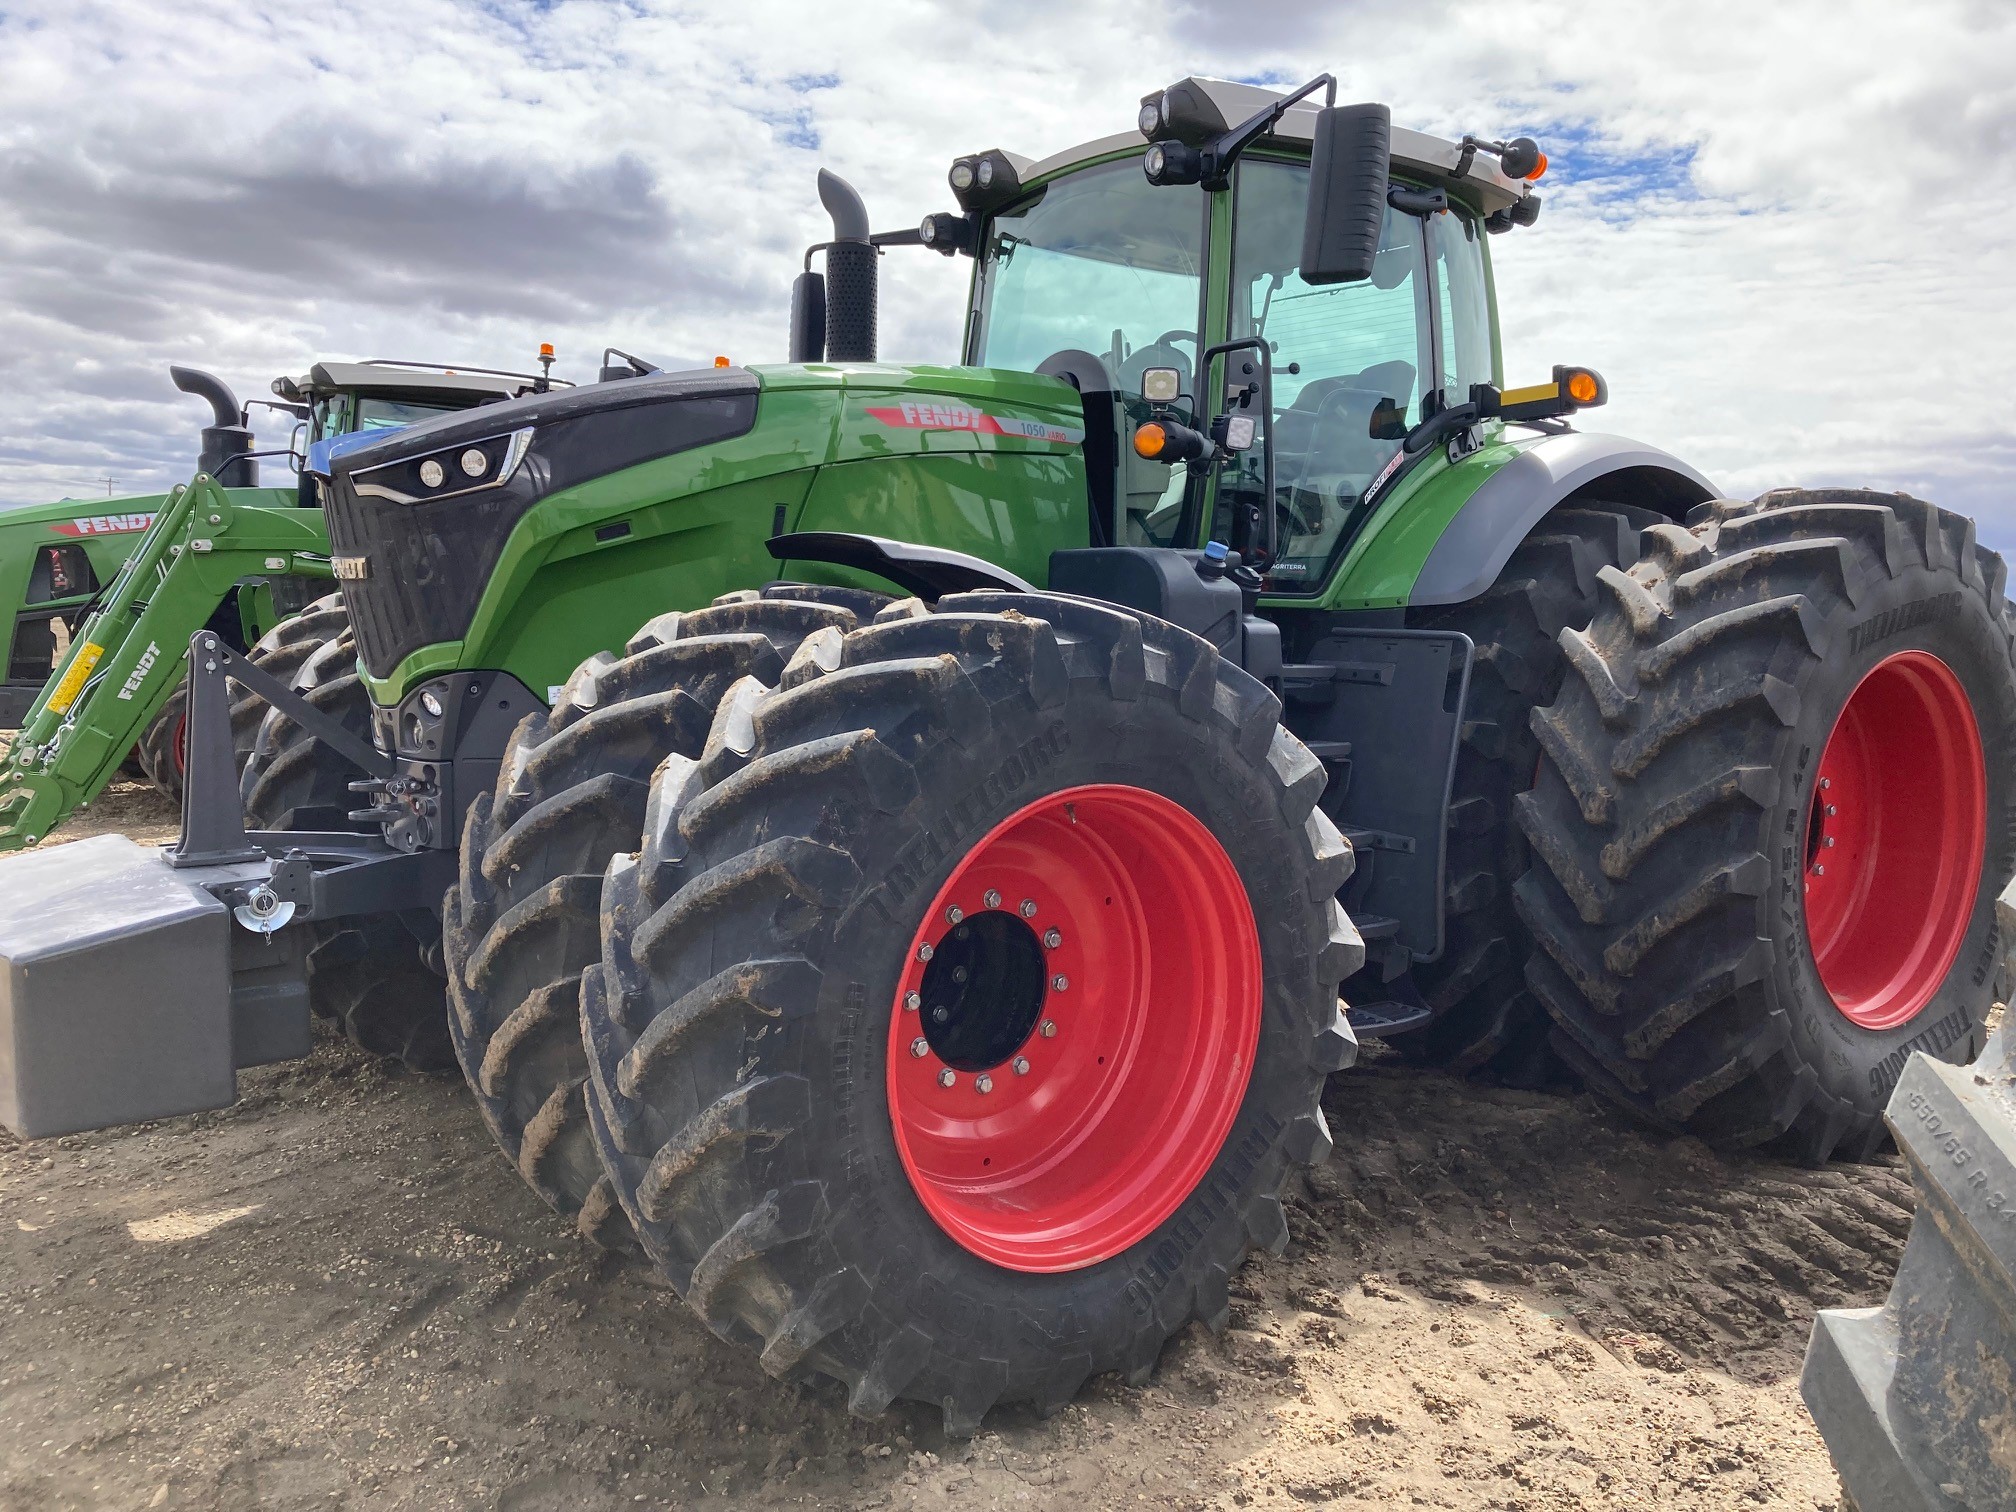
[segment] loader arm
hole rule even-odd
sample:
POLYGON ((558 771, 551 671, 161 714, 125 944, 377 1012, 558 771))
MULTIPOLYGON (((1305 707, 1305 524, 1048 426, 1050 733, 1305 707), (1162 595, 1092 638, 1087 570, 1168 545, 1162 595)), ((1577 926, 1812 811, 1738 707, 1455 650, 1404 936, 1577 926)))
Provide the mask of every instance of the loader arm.
POLYGON ((83 624, 25 719, 0 771, 0 852, 30 845, 103 790, 135 741, 177 684, 186 647, 235 583, 254 574, 330 577, 326 530, 319 511, 237 505, 211 477, 202 475, 174 490, 83 624))

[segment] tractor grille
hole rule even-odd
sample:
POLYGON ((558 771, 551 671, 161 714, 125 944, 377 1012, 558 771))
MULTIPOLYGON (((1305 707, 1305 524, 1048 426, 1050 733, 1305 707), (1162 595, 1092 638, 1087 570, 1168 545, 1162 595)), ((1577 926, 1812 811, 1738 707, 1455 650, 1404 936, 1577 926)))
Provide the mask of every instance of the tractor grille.
POLYGON ((754 425, 759 385, 746 370, 729 368, 638 378, 508 401, 403 430, 385 442, 338 457, 324 500, 334 555, 363 560, 342 583, 363 665, 375 677, 386 677, 415 649, 464 638, 512 529, 540 500, 565 489, 652 460, 744 434, 754 425), (507 483, 451 497, 408 504, 359 494, 352 482, 357 473, 446 451, 451 465, 457 449, 530 426, 534 430, 530 449, 507 483))

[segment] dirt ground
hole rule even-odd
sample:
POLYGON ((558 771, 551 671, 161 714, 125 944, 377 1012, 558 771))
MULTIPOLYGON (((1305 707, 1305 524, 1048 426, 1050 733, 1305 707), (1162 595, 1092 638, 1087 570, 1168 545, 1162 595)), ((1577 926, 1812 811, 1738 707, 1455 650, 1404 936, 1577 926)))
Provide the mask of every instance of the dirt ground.
MULTIPOLYGON (((1179 1336, 1144 1389, 1100 1379, 1056 1418, 999 1410, 974 1440, 947 1443, 934 1412, 905 1408, 876 1423, 850 1418, 838 1393, 772 1382, 747 1352, 718 1342, 648 1270, 585 1250, 495 1154, 459 1083, 394 1074, 330 1040, 307 1062, 248 1073, 232 1110, 30 1145, 0 1133, 0 1508, 446 1508, 545 1509, 730 1506, 1097 1508, 1794 1508, 1833 1512, 1836 1480, 1796 1389, 1813 1308, 1881 1299, 1910 1221, 1910 1190, 1895 1163, 1811 1172, 1716 1156, 1696 1143, 1646 1135, 1591 1100, 1470 1087, 1378 1055, 1333 1081, 1327 1103, 1338 1151, 1290 1202, 1291 1249, 1241 1273, 1229 1330, 1179 1336)), ((164 806, 128 788, 79 818, 155 839, 173 827, 164 806)))

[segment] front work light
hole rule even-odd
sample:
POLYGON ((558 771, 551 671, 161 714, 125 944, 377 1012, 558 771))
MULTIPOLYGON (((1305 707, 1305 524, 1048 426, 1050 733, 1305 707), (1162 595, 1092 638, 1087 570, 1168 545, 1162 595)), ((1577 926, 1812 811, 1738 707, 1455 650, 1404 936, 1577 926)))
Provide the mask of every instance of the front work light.
POLYGON ((955 194, 963 194, 974 186, 976 179, 976 167, 973 160, 962 158, 954 162, 948 174, 948 182, 955 194))
POLYGON ((1144 157, 1144 171, 1149 182, 1157 186, 1197 184, 1202 176, 1202 154, 1198 148, 1179 141, 1157 141, 1149 147, 1144 157))
POLYGON ((1173 403, 1180 397, 1182 377, 1179 369, 1172 367, 1154 367, 1143 370, 1141 377, 1141 392, 1144 399, 1152 403, 1173 403))

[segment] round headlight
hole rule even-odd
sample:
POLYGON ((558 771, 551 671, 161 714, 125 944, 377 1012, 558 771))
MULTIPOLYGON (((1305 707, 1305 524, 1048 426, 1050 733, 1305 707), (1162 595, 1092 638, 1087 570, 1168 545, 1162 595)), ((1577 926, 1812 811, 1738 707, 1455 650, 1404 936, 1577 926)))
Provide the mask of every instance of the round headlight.
POLYGON ((1152 137, 1159 131, 1162 123, 1160 104, 1159 100, 1148 100, 1141 105, 1137 121, 1140 132, 1145 136, 1152 137))
POLYGON ((430 717, 439 718, 443 715, 443 706, 438 696, 433 691, 424 691, 420 697, 421 706, 430 717))
POLYGON ((421 463, 418 470, 421 482, 427 487, 432 488, 439 487, 445 479, 445 470, 438 460, 430 458, 421 463))
POLYGON ((920 239, 924 245, 929 246, 934 243, 936 235, 935 215, 927 215, 920 223, 918 230, 920 239))
POLYGON ((1144 161, 1146 176, 1152 180, 1160 178, 1166 163, 1166 151, 1160 143, 1149 146, 1144 161))
POLYGON ((952 165, 948 177, 950 185, 955 192, 964 192, 972 187, 975 177, 974 165, 970 160, 960 159, 952 165))
POLYGON ((488 456, 479 448, 469 448, 460 456, 460 466, 463 473, 473 479, 482 477, 490 466, 488 456))
POLYGON ((990 187, 995 176, 995 166, 992 158, 982 158, 977 165, 977 181, 982 190, 990 187))

